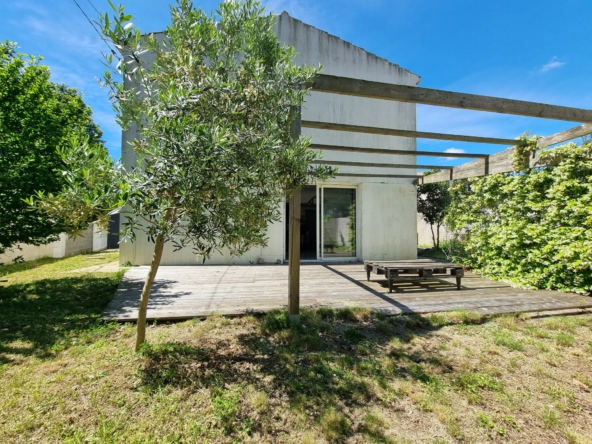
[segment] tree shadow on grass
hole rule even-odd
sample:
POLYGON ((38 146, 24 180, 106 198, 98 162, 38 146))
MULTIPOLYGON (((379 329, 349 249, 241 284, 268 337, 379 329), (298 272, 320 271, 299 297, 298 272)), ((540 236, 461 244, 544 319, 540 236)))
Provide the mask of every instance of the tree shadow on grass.
POLYGON ((58 262, 63 260, 63 258, 51 258, 47 257, 32 261, 28 261, 16 263, 4 264, 0 266, 0 276, 5 276, 13 273, 18 272, 35 269, 40 267, 58 262))
POLYGON ((89 275, 38 280, 25 283, 17 283, 0 287, 0 364, 12 362, 10 355, 29 355, 48 356, 71 345, 74 340, 81 343, 95 340, 110 333, 115 327, 111 325, 100 324, 100 316, 111 299, 124 273, 117 274, 89 275))
MULTIPOLYGON (((176 343, 145 344, 143 352, 146 359, 138 374, 145 391, 160 391, 168 386, 177 388, 210 389, 213 396, 219 396, 220 389, 230 387, 254 387, 259 391, 287 395, 291 407, 314 417, 331 406, 364 407, 376 401, 389 402, 400 395, 397 391, 395 380, 414 380, 424 385, 430 390, 438 390, 443 386, 440 375, 454 371, 451 365, 442 358, 439 351, 416 347, 412 350, 403 346, 415 337, 428 336, 450 323, 479 324, 487 321, 479 315, 467 315, 458 322, 451 322, 442 316, 435 315, 427 318, 415 315, 403 315, 387 320, 380 314, 372 313, 360 320, 354 310, 345 308, 336 312, 328 309, 303 311, 301 326, 291 326, 286 312, 276 311, 268 314, 259 322, 260 333, 239 334, 240 349, 225 347, 223 342, 207 341, 211 344, 208 348, 176 343)), ((250 415, 248 411, 235 419, 240 422, 250 415)))

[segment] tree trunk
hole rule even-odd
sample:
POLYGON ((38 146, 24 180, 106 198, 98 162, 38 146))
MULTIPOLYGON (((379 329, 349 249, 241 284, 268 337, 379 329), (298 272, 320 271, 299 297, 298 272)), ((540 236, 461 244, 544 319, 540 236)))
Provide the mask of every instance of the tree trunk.
POLYGON ((436 241, 434 231, 433 227, 434 228, 433 224, 430 224, 430 226, 432 237, 434 247, 437 248, 436 245, 436 241))
POLYGON ((436 239, 436 244, 437 242, 436 249, 439 249, 440 235, 440 224, 437 224, 436 239))
POLYGON ((146 321, 147 307, 151 290, 162 256, 164 246, 164 242, 161 236, 158 236, 156 240, 152 262, 142 291, 137 323, 137 339, 135 349, 137 353, 145 340, 146 328, 146 321))

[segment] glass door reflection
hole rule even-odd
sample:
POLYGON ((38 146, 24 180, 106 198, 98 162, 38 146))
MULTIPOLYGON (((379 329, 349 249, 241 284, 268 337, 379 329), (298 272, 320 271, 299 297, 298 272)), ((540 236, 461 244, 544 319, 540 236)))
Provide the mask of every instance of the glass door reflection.
POLYGON ((321 250, 323 259, 356 257, 356 190, 347 188, 332 188, 322 187, 322 233, 321 250))

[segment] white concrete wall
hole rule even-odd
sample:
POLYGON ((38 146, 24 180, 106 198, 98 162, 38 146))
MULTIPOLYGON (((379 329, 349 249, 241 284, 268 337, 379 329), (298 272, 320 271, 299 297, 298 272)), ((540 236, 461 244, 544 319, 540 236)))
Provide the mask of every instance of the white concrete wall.
POLYGON ((93 251, 93 228, 92 223, 87 229, 82 232, 82 235, 75 238, 67 238, 66 241, 65 256, 74 256, 74 255, 90 253, 93 251))
MULTIPOLYGON (((418 245, 433 247, 433 242, 431 229, 429 224, 424 221, 418 212, 417 220, 418 245)), ((440 230, 440 242, 451 238, 452 236, 445 226, 441 226, 439 232, 440 230)), ((434 234, 436 234, 436 228, 434 225, 434 234)))
POLYGON ((93 229, 92 252, 103 250, 107 248, 108 233, 104 231, 100 231, 96 223, 92 224, 93 229))
POLYGON ((26 261, 31 261, 47 257, 53 257, 55 245, 60 243, 58 241, 44 245, 37 246, 22 244, 20 246, 21 250, 15 248, 14 250, 8 251, 4 254, 0 255, 0 263, 7 264, 11 263, 16 258, 20 256, 26 261))
POLYGON ((416 203, 416 186, 409 184, 396 186, 386 183, 364 183, 361 187, 361 214, 362 260, 388 260, 411 259, 417 258, 416 229, 416 214, 414 210, 416 203))
MULTIPOLYGON (((357 187, 358 193, 357 205, 358 217, 358 259, 373 260, 411 259, 416 257, 417 236, 415 187, 409 179, 339 177, 329 182, 357 187)), ((293 45, 300 54, 296 58, 297 63, 317 66, 322 64, 326 74, 414 86, 419 83, 419 76, 395 64, 293 18, 284 12, 277 18, 276 33, 282 42, 293 45)), ((416 130, 415 104, 313 92, 307 100, 302 113, 303 120, 331 122, 388 128, 416 130)), ((415 139, 302 128, 303 135, 312 137, 313 143, 416 151, 415 139)), ((215 254, 207 263, 247 263, 283 261, 285 244, 284 220, 270 225, 268 232, 269 242, 267 248, 256 248, 239 258, 232 258, 225 254, 215 254)), ((324 159, 331 160, 375 162, 409 163, 410 169, 397 169, 341 167, 339 173, 415 174, 415 156, 392 156, 337 152, 324 152, 324 159)), ((120 261, 139 265, 150 263, 154 245, 147 242, 145 236, 138 234, 136 242, 120 244, 120 261)), ((196 264, 198 258, 188 248, 174 253, 168 244, 163 255, 162 264, 196 264)), ((129 148, 129 142, 138 136, 133 129, 123 133, 122 147, 124 164, 128 166, 135 164, 135 155, 129 148)))
POLYGON ((107 246, 107 234, 97 231, 96 224, 92 223, 83 233, 83 235, 76 238, 70 238, 65 234, 60 234, 58 241, 43 245, 38 246, 22 244, 20 246, 21 250, 15 249, 7 252, 0 256, 0 263, 8 264, 13 261, 16 257, 21 256, 26 261, 31 261, 47 257, 58 258, 88 253, 105 249, 107 246))

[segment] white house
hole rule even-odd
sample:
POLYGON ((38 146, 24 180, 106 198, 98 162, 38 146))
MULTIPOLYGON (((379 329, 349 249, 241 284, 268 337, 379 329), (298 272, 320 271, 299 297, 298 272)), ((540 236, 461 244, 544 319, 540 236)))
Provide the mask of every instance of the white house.
MULTIPOLYGON (((302 191, 301 259, 315 261, 395 260, 416 258, 417 236, 416 188, 411 179, 341 176, 324 182, 311 184, 302 191)), ((293 18, 286 11, 277 18, 276 33, 281 41, 294 47, 299 53, 295 62, 308 65, 323 65, 325 74, 382 82, 416 86, 420 80, 419 76, 391 62, 352 44, 293 18)), ((385 128, 416 130, 416 104, 312 92, 302 110, 302 120, 338 123, 385 128)), ((312 142, 320 144, 416 151, 416 139, 359 133, 302 128, 302 134, 312 137, 312 142)), ((223 254, 214 254, 206 263, 218 264, 281 263, 287 259, 287 205, 283 204, 283 220, 268 227, 268 247, 253 249, 239 258, 223 254)), ((415 174, 415 156, 404 156, 325 151, 322 159, 331 160, 409 164, 409 169, 340 167, 339 173, 374 174, 415 174)), ((127 242, 120 245, 120 261, 139 265, 150 264, 154 246, 140 235, 135 243, 127 242)), ((174 252, 171 245, 166 245, 161 264, 166 265, 201 264, 190 248, 174 252)), ((129 143, 136 135, 132 130, 122 133, 123 161, 127 166, 135 163, 135 154, 129 147, 129 143)))

